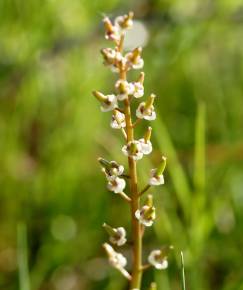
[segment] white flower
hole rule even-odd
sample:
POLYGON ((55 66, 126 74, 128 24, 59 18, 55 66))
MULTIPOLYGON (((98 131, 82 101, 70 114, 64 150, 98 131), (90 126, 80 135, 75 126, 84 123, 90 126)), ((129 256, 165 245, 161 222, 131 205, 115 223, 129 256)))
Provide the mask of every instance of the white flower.
POLYGON ((124 188, 125 188, 126 184, 125 180, 116 176, 108 176, 107 179, 108 179, 108 183, 107 186, 108 190, 113 191, 115 193, 119 193, 123 192, 124 188))
POLYGON ((114 176, 118 176, 122 175, 124 171, 124 167, 116 162, 117 161, 110 161, 110 165, 111 167, 109 171, 109 174, 114 176))
POLYGON ((125 55, 125 58, 127 61, 128 68, 138 69, 142 69, 144 65, 144 61, 139 54, 135 59, 134 56, 133 52, 130 52, 125 55))
POLYGON ((120 38, 120 33, 119 28, 115 25, 113 25, 108 17, 105 17, 103 20, 105 28, 106 33, 105 34, 105 39, 108 39, 118 41, 120 38))
POLYGON ((142 84, 139 82, 135 82, 134 84, 133 82, 134 90, 133 95, 135 98, 139 98, 143 96, 144 94, 144 88, 143 84, 142 84))
POLYGON ((153 250, 150 254, 148 258, 148 262, 152 265, 157 269, 161 270, 162 269, 166 269, 168 266, 168 262, 166 258, 163 254, 161 250, 153 250))
POLYGON ((125 56, 126 61, 127 59, 127 66, 129 70, 131 68, 136 69, 141 69, 143 67, 144 63, 143 59, 141 57, 142 49, 143 48, 140 47, 136 48, 132 51, 128 53, 125 56))
POLYGON ((142 147, 142 153, 146 155, 150 154, 152 151, 152 144, 148 139, 146 143, 144 138, 141 139, 139 139, 139 141, 142 147))
POLYGON ((116 17, 114 22, 116 26, 120 28, 120 30, 128 29, 132 27, 133 23, 132 16, 133 18, 133 14, 129 13, 128 15, 120 16, 116 17))
POLYGON ((120 52, 110 48, 105 48, 101 50, 101 52, 104 58, 104 65, 108 66, 111 70, 112 72, 116 72, 117 74, 120 70, 119 69, 120 67, 124 67, 126 65, 126 61, 127 61, 122 55, 120 52))
POLYGON ((149 183, 151 186, 155 186, 164 184, 164 178, 163 174, 157 175, 157 169, 151 169, 150 173, 151 175, 150 180, 149 178, 149 183))
POLYGON ((98 158, 98 160, 102 167, 102 171, 106 174, 107 179, 108 179, 112 176, 118 176, 122 175, 124 171, 124 167, 116 162, 117 161, 109 161, 103 158, 98 158))
POLYGON ((111 111, 115 109, 118 105, 117 106, 117 101, 116 96, 112 94, 113 95, 107 95, 107 100, 101 103, 101 111, 104 112, 111 111))
POLYGON ((111 123, 110 121, 110 126, 114 129, 119 129, 124 128, 126 127, 125 116, 124 114, 116 110, 115 110, 113 114, 112 113, 111 123))
POLYGON ((114 228, 115 234, 111 236, 110 237, 110 242, 118 246, 121 246, 125 244, 127 240, 126 239, 126 232, 124 228, 123 227, 119 227, 115 229, 114 228))
POLYGON ((143 157, 142 146, 140 142, 135 140, 134 141, 130 141, 128 144, 123 146, 122 151, 125 155, 131 157, 135 160, 138 160, 142 158, 143 157))
POLYGON ((112 247, 112 246, 107 243, 106 243, 103 245, 108 255, 109 259, 109 261, 113 267, 118 268, 122 267, 122 268, 126 266, 127 262, 126 258, 121 254, 116 252, 112 247))
POLYGON ((156 114, 154 108, 154 106, 152 105, 148 108, 146 110, 146 104, 147 103, 143 102, 141 103, 140 103, 136 111, 136 114, 137 118, 141 119, 145 118, 143 119, 149 120, 151 121, 156 119, 156 114))
POLYGON ((133 94, 135 89, 133 84, 128 82, 124 80, 119 79, 116 83, 115 86, 118 92, 117 99, 121 101, 125 99, 127 99, 128 95, 132 95, 133 94))
POLYGON ((153 223, 156 217, 155 211, 155 207, 153 206, 144 205, 141 209, 142 210, 138 210, 135 212, 135 216, 140 222, 140 223, 148 227, 152 226, 153 223))
POLYGON ((140 56, 132 66, 133 69, 142 69, 144 65, 144 61, 140 56))
POLYGON ((127 262, 126 258, 120 253, 117 253, 112 247, 112 246, 107 243, 106 242, 103 246, 108 256, 109 262, 111 265, 112 266, 121 272, 127 279, 131 279, 131 278, 130 274, 123 268, 126 266, 127 262))

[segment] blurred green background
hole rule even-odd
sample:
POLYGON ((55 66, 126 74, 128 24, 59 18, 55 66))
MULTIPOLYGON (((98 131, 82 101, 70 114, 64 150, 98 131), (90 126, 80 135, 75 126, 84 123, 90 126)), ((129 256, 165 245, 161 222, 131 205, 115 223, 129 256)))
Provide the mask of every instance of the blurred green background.
MULTIPOLYGON (((187 288, 193 290, 243 290, 243 124, 243 4, 241 0, 140 0, 135 1, 99 0, 0 0, 0 232, 0 289, 7 290, 74 290, 87 289, 122 290, 127 289, 126 283, 119 273, 109 267, 101 245, 107 238, 101 227, 104 220, 114 226, 125 225, 129 230, 129 209, 118 197, 105 189, 105 181, 96 160, 99 155, 125 163, 125 159, 120 150, 123 141, 119 133, 109 128, 110 113, 102 114, 96 101, 90 94, 94 88, 108 93, 112 91, 116 76, 103 66, 99 50, 111 44, 104 40, 101 20, 104 14, 113 17, 134 10, 139 29, 131 39, 130 47, 142 42, 144 49, 146 95, 152 92, 158 95, 156 106, 159 117, 152 123, 154 150, 151 158, 145 158, 139 163, 141 186, 146 183, 149 168, 157 165, 161 153, 168 157, 168 167, 166 173, 166 185, 153 190, 157 207, 158 218, 154 227, 146 232, 145 239, 144 260, 151 249, 166 244, 173 244, 175 249, 169 258, 170 267, 163 272, 150 270, 145 275, 143 289, 147 289, 149 282, 153 280, 157 281, 159 290, 171 290, 180 289, 179 251, 184 250, 187 288), (28 273, 26 259, 28 255, 29 269, 28 273)), ((143 128, 140 124, 136 137, 141 136, 143 128)), ((123 254, 130 256, 129 248, 125 248, 123 254)), ((136 72, 129 77, 137 77, 136 72)))

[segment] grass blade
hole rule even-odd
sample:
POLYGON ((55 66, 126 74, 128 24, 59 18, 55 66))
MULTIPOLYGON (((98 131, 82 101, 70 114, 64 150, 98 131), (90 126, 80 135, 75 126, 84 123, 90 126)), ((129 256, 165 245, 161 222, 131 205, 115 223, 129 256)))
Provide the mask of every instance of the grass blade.
POLYGON ((30 281, 29 277, 28 260, 27 255, 28 257, 27 250, 27 234, 26 225, 23 223, 19 223, 17 227, 17 231, 18 257, 18 264, 19 272, 18 270, 19 276, 19 289, 22 290, 30 290, 30 281))
POLYGON ((154 135, 155 135, 160 148, 161 152, 165 152, 166 157, 168 157, 168 170, 171 176, 173 184, 175 188, 175 191, 181 207, 182 207, 185 217, 188 217, 190 210, 190 189, 188 181, 185 173, 179 161, 173 144, 169 134, 166 127, 161 119, 158 115, 156 122, 154 122, 154 135))
POLYGON ((195 129, 195 145, 194 166, 194 185, 195 191, 200 193, 204 191, 205 187, 205 116, 206 112, 204 103, 200 102, 198 106, 198 110, 195 129))
POLYGON ((184 258, 182 250, 181 252, 181 276, 182 290, 186 290, 185 278, 184 263, 184 258))

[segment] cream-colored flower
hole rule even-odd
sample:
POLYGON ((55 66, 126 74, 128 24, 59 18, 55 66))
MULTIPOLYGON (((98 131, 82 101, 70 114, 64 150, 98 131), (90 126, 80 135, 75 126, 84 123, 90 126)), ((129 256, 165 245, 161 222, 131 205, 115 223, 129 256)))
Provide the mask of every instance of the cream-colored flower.
POLYGON ((113 95, 105 95, 102 93, 98 91, 93 91, 93 95, 98 99, 101 104, 101 111, 104 112, 110 111, 115 109, 118 106, 116 96, 112 94, 113 95))
POLYGON ((117 99, 120 101, 124 100, 128 98, 128 95, 132 95, 133 94, 135 89, 133 84, 126 81, 127 80, 122 80, 120 79, 116 82, 115 87, 118 92, 117 99))
POLYGON ((148 258, 148 262, 152 265, 157 269, 162 270, 160 269, 165 269, 169 266, 168 265, 167 257, 164 256, 161 250, 153 250, 150 254, 148 258))
POLYGON ((113 175, 108 177, 107 176, 108 182, 107 186, 108 190, 109 190, 115 193, 119 193, 123 192, 124 188, 125 188, 126 184, 125 180, 116 176, 113 175))
POLYGON ((131 278, 130 274, 125 270, 125 266, 127 265, 127 260, 122 254, 115 251, 112 246, 107 243, 106 242, 103 246, 108 256, 109 262, 111 265, 112 266, 121 272, 126 278, 130 280, 131 278))
POLYGON ((104 17, 103 22, 104 22, 105 30, 105 38, 111 40, 118 41, 120 38, 120 33, 119 28, 115 25, 113 25, 108 17, 104 17))
POLYGON ((136 114, 137 118, 141 119, 145 119, 151 121, 156 119, 156 114, 154 108, 154 106, 152 105, 148 108, 146 108, 146 104, 147 103, 143 102, 141 103, 140 103, 136 111, 136 114))
POLYGON ((146 102, 144 102, 140 103, 136 111, 136 114, 137 118, 142 119, 150 120, 154 120, 156 117, 156 115, 153 104, 156 96, 153 94, 151 94, 148 98, 146 102))
POLYGON ((122 151, 125 155, 131 157, 135 160, 138 160, 142 158, 143 157, 142 146, 140 142, 135 140, 134 141, 130 141, 128 144, 123 146, 122 151))
POLYGON ((126 54, 125 57, 127 64, 127 68, 129 69, 133 68, 134 69, 142 69, 144 64, 144 60, 141 57, 142 48, 141 47, 137 47, 139 48, 136 48, 132 51, 126 54))
POLYGON ((117 100, 115 95, 111 94, 112 95, 107 95, 107 100, 105 102, 101 103, 101 110, 102 112, 106 112, 114 110, 118 106, 117 104, 117 100))
POLYGON ((120 30, 128 29, 132 27, 133 25, 133 16, 134 16, 133 12, 129 12, 127 15, 121 16, 116 17, 114 22, 116 26, 120 28, 120 30))
POLYGON ((109 48, 105 48, 101 50, 101 52, 104 58, 104 65, 108 66, 111 70, 112 72, 119 73, 120 69, 120 68, 125 67, 126 64, 126 60, 119 51, 109 48))
POLYGON ((134 89, 133 96, 136 98, 141 98, 144 94, 144 88, 143 84, 142 84, 139 82, 135 82, 133 83, 134 89))
POLYGON ((141 209, 136 211, 135 213, 135 217, 139 220, 140 223, 148 227, 152 226, 153 223, 156 217, 155 208, 156 207, 152 206, 144 205, 141 209))
POLYGON ((110 176, 118 176, 122 175, 124 171, 124 167, 116 162, 117 161, 109 161, 103 158, 98 158, 98 160, 102 167, 102 171, 106 174, 107 179, 109 179, 110 176))
POLYGON ((115 229, 116 233, 112 236, 110 236, 110 242, 118 246, 121 246, 125 244, 127 240, 126 237, 126 232, 124 228, 123 227, 119 227, 115 229))
POLYGON ((110 167, 111 165, 109 172, 109 174, 115 176, 119 176, 123 174, 124 170, 124 166, 123 166, 119 164, 115 161, 110 161, 110 167))
POLYGON ((151 175, 150 179, 149 180, 149 184, 152 186, 156 186, 164 184, 164 178, 163 174, 157 175, 157 169, 151 169, 150 173, 151 175))
POLYGON ((113 111, 115 112, 113 112, 111 120, 110 125, 113 129, 119 129, 124 128, 126 127, 125 116, 124 114, 116 110, 113 111))
POLYGON ((153 186, 155 186, 159 185, 164 184, 164 178, 163 173, 165 169, 166 165, 166 157, 162 156, 162 158, 161 162, 158 167, 159 168, 153 169, 151 169, 150 174, 151 176, 149 180, 149 184, 153 186))
POLYGON ((152 145, 151 141, 147 140, 146 142, 144 138, 140 138, 142 139, 139 139, 139 141, 142 147, 142 153, 146 155, 150 154, 152 151, 152 145))
POLYGON ((105 223, 104 222, 103 226, 105 230, 106 230, 110 237, 109 239, 111 243, 116 244, 114 245, 120 246, 124 245, 126 242, 126 232, 124 228, 123 227, 113 228, 109 225, 105 223))

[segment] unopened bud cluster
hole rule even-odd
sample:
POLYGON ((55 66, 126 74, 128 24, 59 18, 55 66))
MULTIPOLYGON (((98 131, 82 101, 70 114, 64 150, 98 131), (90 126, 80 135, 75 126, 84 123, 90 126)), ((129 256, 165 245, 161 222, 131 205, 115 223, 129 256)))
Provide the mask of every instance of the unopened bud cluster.
MULTIPOLYGON (((114 48, 105 48, 101 50, 105 66, 109 67, 111 71, 119 74, 119 78, 114 85, 114 92, 110 94, 103 93, 98 91, 93 91, 93 94, 100 103, 102 112, 111 112, 111 118, 110 125, 112 129, 121 130, 125 139, 125 143, 121 150, 124 155, 128 157, 129 170, 126 174, 125 167, 115 161, 109 161, 103 158, 98 159, 107 182, 107 189, 112 192, 119 195, 126 201, 131 204, 132 212, 132 220, 142 228, 153 226, 156 216, 156 210, 151 193, 147 195, 144 204, 140 207, 140 198, 150 187, 164 184, 164 178, 163 174, 166 164, 166 157, 162 158, 157 168, 152 169, 148 177, 147 184, 144 190, 137 191, 136 172, 136 164, 138 160, 142 159, 144 155, 148 155, 152 152, 153 148, 151 141, 152 128, 148 126, 143 136, 134 140, 134 128, 142 119, 150 121, 156 120, 156 114, 154 106, 154 102, 157 97, 153 94, 149 95, 145 101, 138 103, 135 112, 131 114, 131 109, 130 104, 133 99, 141 99, 144 95, 144 72, 140 73, 135 81, 129 82, 126 77, 127 72, 132 69, 137 70, 143 68, 144 62, 142 58, 142 48, 138 47, 128 52, 123 53, 123 46, 126 30, 133 26, 133 13, 131 12, 126 15, 117 17, 113 22, 107 17, 103 19, 105 30, 105 38, 115 43, 114 48), (130 184, 130 194, 125 192, 127 183, 126 177, 130 184), (138 207, 134 209, 134 200, 138 201, 138 207), (137 118, 132 121, 132 117, 137 118)), ((131 283, 130 289, 139 290, 141 284, 138 278, 134 278, 134 273, 143 271, 144 264, 138 269, 134 260, 131 274, 125 268, 127 264, 127 259, 113 247, 120 247, 126 245, 127 240, 125 227, 114 227, 105 223, 104 222, 103 226, 109 237, 109 243, 104 243, 103 247, 107 253, 110 264, 124 275, 131 283)), ((147 260, 149 265, 157 269, 165 269, 168 265, 167 256, 162 249, 151 250, 147 260)), ((142 233, 138 230, 138 239, 142 239, 142 233)), ((156 289, 155 283, 152 283, 150 289, 156 289)), ((133 251, 141 251, 134 246, 133 251)))

